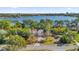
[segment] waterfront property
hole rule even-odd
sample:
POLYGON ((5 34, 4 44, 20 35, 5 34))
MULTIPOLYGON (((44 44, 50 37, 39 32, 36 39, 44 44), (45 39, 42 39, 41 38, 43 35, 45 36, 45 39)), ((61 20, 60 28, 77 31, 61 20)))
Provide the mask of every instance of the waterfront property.
POLYGON ((77 14, 78 15, 74 14, 0 14, 0 50, 3 51, 1 50, 14 51, 23 50, 27 51, 29 50, 36 51, 34 50, 38 51, 36 50, 47 51, 45 50, 49 51, 58 50, 58 51, 60 50, 64 51, 62 50, 79 50, 79 44, 78 46, 79 42, 78 44, 79 40, 79 17, 78 17, 79 15, 77 14))

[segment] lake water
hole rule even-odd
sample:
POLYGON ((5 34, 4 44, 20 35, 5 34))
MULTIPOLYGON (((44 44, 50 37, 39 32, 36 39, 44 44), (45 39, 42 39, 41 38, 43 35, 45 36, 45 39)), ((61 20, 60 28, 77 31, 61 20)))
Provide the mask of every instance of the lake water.
POLYGON ((65 16, 22 16, 20 17, 0 17, 0 20, 23 20, 32 19, 38 21, 41 19, 45 19, 58 20, 71 20, 69 21, 74 20, 78 17, 65 16))

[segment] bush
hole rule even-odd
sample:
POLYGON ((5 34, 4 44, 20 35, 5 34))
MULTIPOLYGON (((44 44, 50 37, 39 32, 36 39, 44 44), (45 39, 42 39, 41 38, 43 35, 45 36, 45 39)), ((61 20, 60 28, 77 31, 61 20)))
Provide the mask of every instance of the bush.
POLYGON ((26 42, 24 38, 18 35, 11 35, 7 37, 6 38, 6 44, 8 45, 7 49, 10 50, 14 50, 21 47, 26 46, 26 42))
POLYGON ((54 38, 52 37, 47 37, 43 40, 43 44, 47 44, 47 45, 55 43, 54 42, 54 38))
POLYGON ((12 35, 18 35, 24 37, 25 39, 29 37, 30 35, 29 28, 15 28, 8 30, 8 33, 12 35))
POLYGON ((68 33, 69 35, 74 37, 75 36, 77 35, 77 31, 68 31, 68 33))
POLYGON ((78 43, 79 41, 79 34, 77 34, 74 38, 78 43))
POLYGON ((5 44, 5 38, 8 33, 6 33, 8 32, 4 30, 0 30, 0 44, 5 44))
POLYGON ((67 35, 64 35, 60 38, 60 42, 65 44, 66 43, 70 43, 71 40, 70 39, 67 35))
POLYGON ((11 35, 6 38, 6 43, 12 45, 25 46, 26 44, 26 42, 24 38, 18 35, 11 35))
POLYGON ((64 33, 67 29, 68 28, 62 27, 55 27, 57 28, 52 28, 51 31, 56 34, 60 34, 64 33))
POLYGON ((23 28, 18 29, 17 33, 19 33, 17 34, 25 38, 26 40, 30 35, 30 33, 28 28, 24 28, 22 29, 23 28))
POLYGON ((31 44, 36 42, 37 40, 37 39, 34 35, 30 35, 27 41, 29 41, 27 42, 31 44))
POLYGON ((5 44, 5 37, 0 35, 0 44, 5 44))
POLYGON ((17 33, 17 29, 15 28, 11 29, 10 30, 9 28, 8 33, 12 35, 16 35, 17 33))
POLYGON ((71 40, 71 43, 74 44, 76 43, 72 40, 76 39, 74 40, 79 41, 79 33, 78 35, 77 31, 68 31, 68 34, 71 40))

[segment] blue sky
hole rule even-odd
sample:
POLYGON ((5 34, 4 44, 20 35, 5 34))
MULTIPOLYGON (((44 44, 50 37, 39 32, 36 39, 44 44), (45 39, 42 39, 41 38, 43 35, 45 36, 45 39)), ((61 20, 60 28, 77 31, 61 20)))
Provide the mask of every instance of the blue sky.
POLYGON ((79 13, 79 7, 0 7, 0 13, 67 13, 65 12, 74 13, 79 13))

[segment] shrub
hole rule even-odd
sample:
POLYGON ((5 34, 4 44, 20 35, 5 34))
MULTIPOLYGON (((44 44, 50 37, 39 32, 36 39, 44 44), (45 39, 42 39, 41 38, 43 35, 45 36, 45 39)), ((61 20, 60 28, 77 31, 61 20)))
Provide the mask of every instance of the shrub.
POLYGON ((52 37, 47 37, 43 40, 43 44, 47 44, 47 45, 55 43, 54 42, 54 38, 52 37))
POLYGON ((5 44, 5 37, 0 35, 0 44, 5 44))
POLYGON ((60 42, 63 43, 70 43, 71 40, 70 39, 67 35, 63 35, 60 39, 60 42))
POLYGON ((10 30, 9 28, 8 33, 12 35, 16 35, 17 33, 17 29, 15 28, 11 29, 10 30))
POLYGON ((17 33, 18 31, 18 35, 19 35, 25 38, 26 40, 30 35, 30 33, 28 28, 22 28, 18 29, 17 33))
POLYGON ((67 29, 68 28, 62 27, 55 27, 57 28, 52 28, 51 31, 56 34, 60 34, 64 33, 67 29))
POLYGON ((6 44, 8 45, 7 49, 12 50, 14 50, 21 47, 26 46, 26 42, 24 38, 18 35, 11 35, 7 37, 6 38, 6 44))
POLYGON ((18 35, 24 37, 25 39, 29 37, 30 35, 29 28, 15 28, 8 30, 8 33, 12 35, 18 35))
POLYGON ((74 38, 78 43, 79 41, 79 34, 77 34, 74 38))
POLYGON ((77 35, 77 31, 68 31, 68 34, 74 37, 75 36, 77 35))
POLYGON ((35 39, 37 39, 34 35, 30 35, 27 41, 29 42, 27 43, 31 43, 31 44, 36 42, 37 40, 35 39))
POLYGON ((6 43, 11 45, 15 45, 22 46, 26 45, 26 42, 24 38, 18 35, 11 35, 6 38, 6 43))
POLYGON ((7 31, 3 30, 0 30, 0 44, 5 44, 5 38, 7 34, 7 31))

